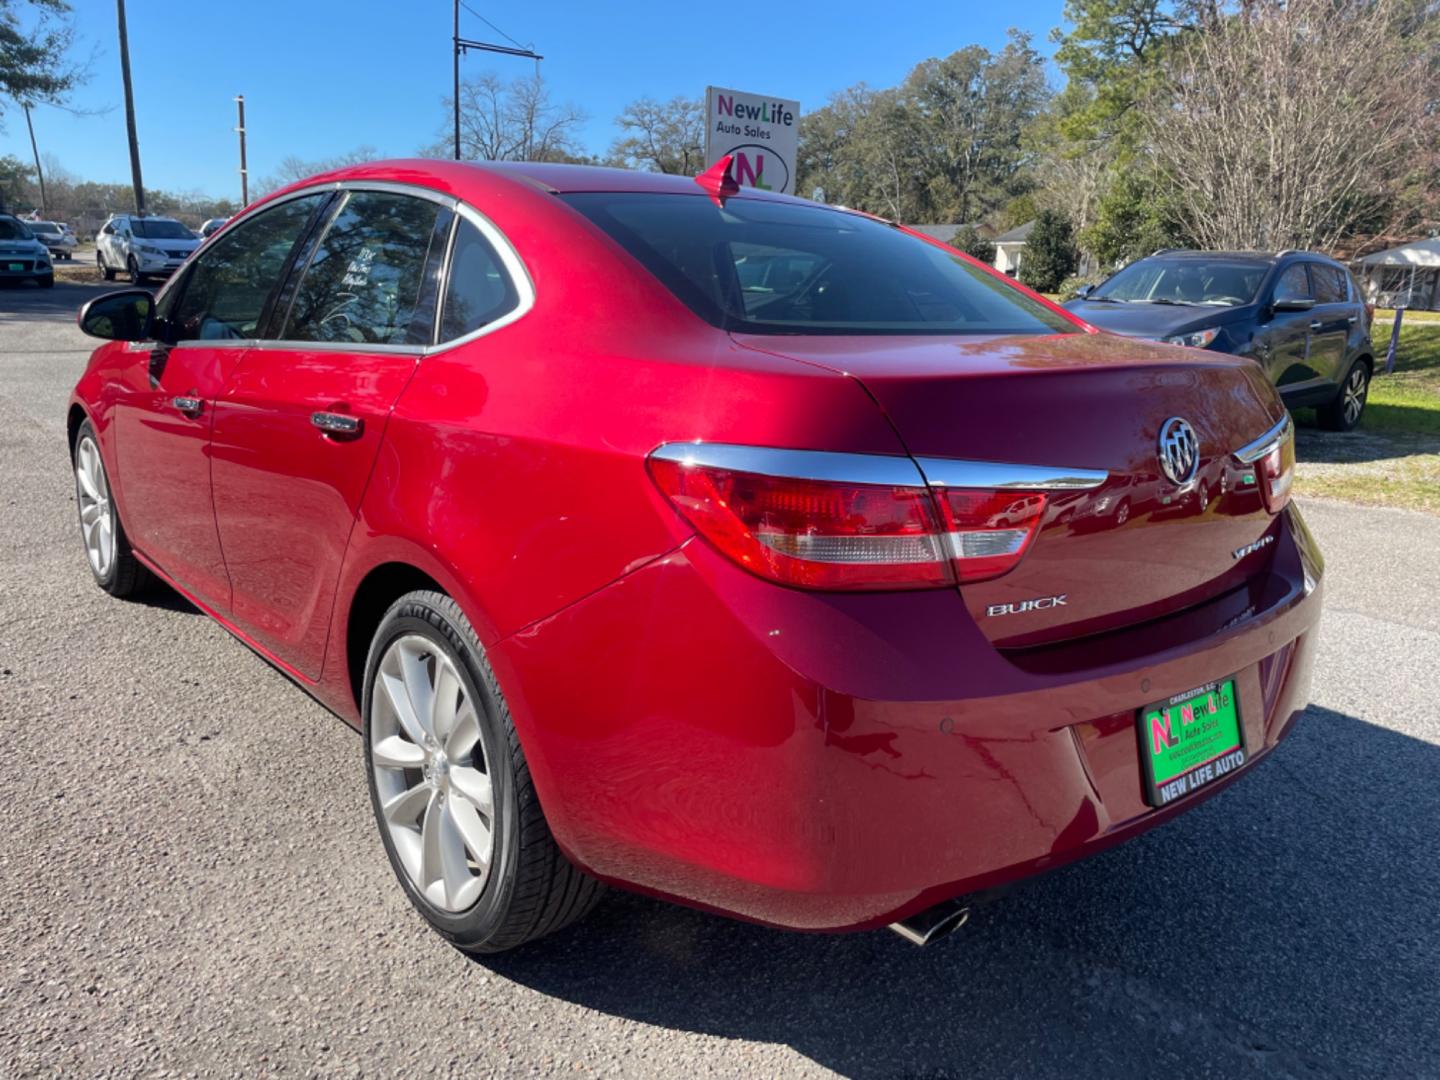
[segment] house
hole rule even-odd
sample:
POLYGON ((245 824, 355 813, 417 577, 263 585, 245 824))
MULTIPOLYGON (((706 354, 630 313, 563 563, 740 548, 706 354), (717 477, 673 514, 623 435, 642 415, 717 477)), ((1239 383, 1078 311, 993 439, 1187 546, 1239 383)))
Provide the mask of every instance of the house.
POLYGON ((1440 310, 1440 237, 1434 237, 1370 254, 1353 262, 1368 300, 1384 307, 1402 306, 1423 310, 1440 310))
POLYGON ((1032 220, 1020 226, 1002 233, 994 238, 996 249, 994 264, 996 269, 1012 277, 1017 278, 1024 247, 1036 221, 1032 220))
POLYGON ((914 224, 906 227, 941 243, 953 245, 956 234, 965 229, 972 228, 982 237, 986 239, 993 239, 995 230, 987 225, 978 222, 966 224, 914 224))

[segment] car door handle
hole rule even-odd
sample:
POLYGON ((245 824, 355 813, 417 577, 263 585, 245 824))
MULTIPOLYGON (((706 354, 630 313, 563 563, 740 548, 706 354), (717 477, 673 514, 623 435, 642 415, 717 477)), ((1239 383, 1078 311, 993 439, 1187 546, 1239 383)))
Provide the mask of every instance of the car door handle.
POLYGON ((1347 323, 1352 324, 1356 323, 1358 320, 1358 316, 1353 315, 1347 318, 1347 323))
POLYGON ((1319 330, 1322 326, 1322 322, 1318 321, 1313 321, 1309 323, 1310 329, 1315 330, 1319 330))
POLYGON ((356 435, 362 431, 363 421, 359 418, 343 414, 327 412, 314 412, 311 418, 312 424, 327 434, 356 435))
POLYGON ((172 397, 171 405, 177 410, 190 415, 198 414, 203 409, 203 400, 197 397, 183 396, 172 397))

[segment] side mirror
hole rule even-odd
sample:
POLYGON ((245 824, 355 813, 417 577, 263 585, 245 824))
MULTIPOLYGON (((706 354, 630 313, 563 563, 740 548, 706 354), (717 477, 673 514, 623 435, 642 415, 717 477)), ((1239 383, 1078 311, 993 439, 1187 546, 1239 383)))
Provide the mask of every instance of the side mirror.
POLYGON ((1297 312, 1310 310, 1316 305, 1313 298, 1276 298, 1272 304, 1273 310, 1277 312, 1293 311, 1297 312))
POLYGON ((88 335, 107 340, 141 341, 153 338, 154 298, 149 291, 141 289, 129 289, 108 293, 86 303, 80 310, 77 321, 80 329, 88 335))
POLYGON ((1096 286, 1090 283, 1086 283, 1076 290, 1075 296, 1079 299, 1085 299, 1093 292, 1096 286))

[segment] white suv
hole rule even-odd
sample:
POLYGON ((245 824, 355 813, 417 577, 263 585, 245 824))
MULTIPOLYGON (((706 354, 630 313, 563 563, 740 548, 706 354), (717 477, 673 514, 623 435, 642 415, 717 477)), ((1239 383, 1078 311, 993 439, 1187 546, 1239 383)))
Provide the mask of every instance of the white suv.
POLYGON ((132 282, 139 283, 144 277, 166 275, 180 267, 184 261, 202 242, 193 231, 174 219, 153 216, 113 215, 102 228, 96 238, 97 263, 106 280, 113 280, 117 272, 123 271, 128 274, 132 282))

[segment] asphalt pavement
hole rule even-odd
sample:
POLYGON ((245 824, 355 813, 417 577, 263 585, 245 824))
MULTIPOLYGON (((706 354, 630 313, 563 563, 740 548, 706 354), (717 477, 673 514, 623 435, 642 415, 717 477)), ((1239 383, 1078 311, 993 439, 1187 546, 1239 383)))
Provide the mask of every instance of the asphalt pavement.
POLYGON ((616 892, 582 925, 515 954, 476 963, 430 934, 392 879, 368 808, 359 736, 178 597, 161 592, 143 603, 112 601, 92 584, 80 545, 64 439, 65 402, 91 347, 73 326, 73 311, 96 287, 0 289, 0 1075, 442 1075, 993 1077, 1440 1077, 1440 518, 1332 504, 1303 505, 1328 559, 1328 603, 1312 701, 1291 739, 1231 790, 1142 839, 1014 890, 940 945, 918 950, 887 931, 848 936, 788 935, 616 892))

